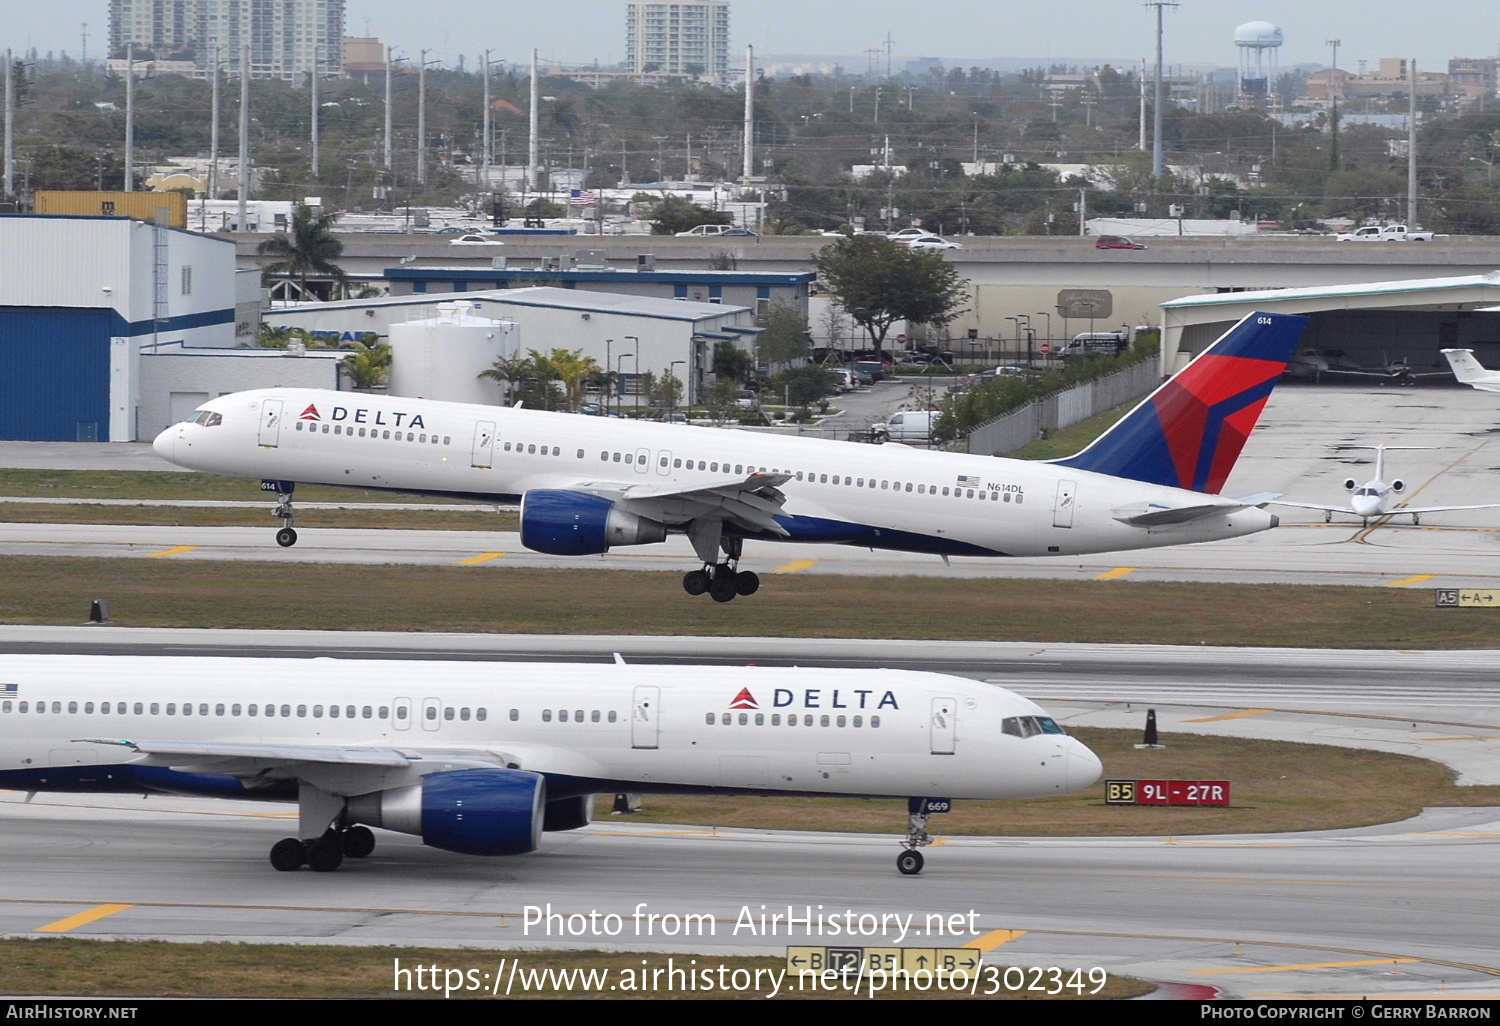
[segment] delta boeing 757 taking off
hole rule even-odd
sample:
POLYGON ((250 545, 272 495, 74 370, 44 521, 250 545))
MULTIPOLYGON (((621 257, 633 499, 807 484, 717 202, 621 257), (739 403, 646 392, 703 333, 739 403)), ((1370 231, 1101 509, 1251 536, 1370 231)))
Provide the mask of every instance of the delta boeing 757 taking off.
POLYGON ((292 498, 296 482, 521 504, 521 542, 531 550, 568 556, 604 553, 613 547, 661 542, 671 533, 686 533, 704 567, 684 575, 684 590, 723 602, 759 589, 757 574, 738 568, 745 540, 832 543, 950 556, 1065 556, 1218 540, 1265 531, 1279 522, 1260 507, 1273 496, 1224 497, 1219 494, 1306 326, 1303 316, 1251 313, 1080 454, 1043 462, 621 420, 600 420, 558 413, 309 389, 265 389, 222 396, 203 404, 192 419, 165 430, 153 444, 160 456, 189 469, 260 480, 278 495, 279 545, 295 545, 292 498))

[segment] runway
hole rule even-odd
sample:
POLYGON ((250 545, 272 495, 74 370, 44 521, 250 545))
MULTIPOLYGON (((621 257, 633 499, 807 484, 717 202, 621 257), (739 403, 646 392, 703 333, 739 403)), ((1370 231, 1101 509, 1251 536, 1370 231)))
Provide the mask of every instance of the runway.
MULTIPOLYGON (((295 821, 291 808, 194 800, 40 796, 29 806, 15 794, 0 796, 0 857, 27 870, 0 879, 0 933, 21 937, 83 913, 99 916, 66 931, 71 936, 277 941, 516 949, 598 947, 677 952, 706 960, 725 953, 780 953, 789 942, 849 946, 849 936, 764 936, 742 927, 744 909, 906 917, 973 915, 973 934, 856 937, 867 946, 975 944, 997 965, 1094 967, 1160 981, 1213 986, 1231 995, 1479 996, 1500 994, 1493 928, 1500 906, 1500 809, 1430 810, 1415 822, 1313 834, 1160 838, 951 838, 929 850, 924 875, 905 879, 894 872, 896 821, 889 836, 788 833, 628 824, 607 815, 583 832, 546 835, 539 853, 510 859, 467 859, 382 831, 377 856, 329 875, 272 872, 264 853, 295 821), (526 929, 526 908, 550 905, 559 914, 615 913, 627 924, 639 906, 662 916, 704 916, 714 933, 702 936, 556 935, 526 929)), ((3 628, 0 650, 261 652, 512 659, 545 648, 555 657, 625 656, 734 661, 753 650, 769 661, 957 668, 1039 698, 1067 724, 1140 726, 1143 701, 1158 702, 1164 730, 1201 730, 1399 750, 1441 759, 1475 782, 1500 782, 1494 653, 1385 653, 1372 671, 1359 653, 1104 646, 723 639, 599 638, 566 639, 58 628, 3 628), (1215 716, 1252 701, 1265 711, 1253 716, 1215 716)), ((454 966, 486 968, 495 955, 454 951, 454 966)))

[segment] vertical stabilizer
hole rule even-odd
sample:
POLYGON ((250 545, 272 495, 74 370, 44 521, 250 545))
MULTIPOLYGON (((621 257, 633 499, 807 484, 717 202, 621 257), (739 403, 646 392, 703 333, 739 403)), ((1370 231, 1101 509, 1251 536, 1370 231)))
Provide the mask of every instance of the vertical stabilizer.
POLYGON ((1242 320, 1078 455, 1053 462, 1067 467, 1155 484, 1215 494, 1222 489, 1274 386, 1298 346, 1309 320, 1305 317, 1255 312, 1242 320))

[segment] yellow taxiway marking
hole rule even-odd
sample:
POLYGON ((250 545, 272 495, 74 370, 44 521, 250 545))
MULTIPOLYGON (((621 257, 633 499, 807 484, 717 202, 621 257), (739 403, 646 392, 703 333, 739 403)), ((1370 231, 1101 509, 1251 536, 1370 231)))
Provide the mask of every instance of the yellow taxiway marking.
POLYGON ((809 568, 815 565, 818 561, 814 559, 799 559, 777 568, 772 572, 777 573, 792 573, 801 571, 809 568))
POLYGON ((167 549, 162 551, 149 554, 150 558, 165 557, 182 554, 196 550, 200 546, 192 545, 183 545, 167 549))
POLYGON ((1418 574, 1403 578, 1395 581, 1387 582, 1386 587, 1400 587, 1408 585, 1417 584, 1434 579, 1435 574, 1418 574))
POLYGON ((986 953, 1001 945, 1011 942, 1026 934, 1026 930, 1010 930, 1001 929, 991 931, 965 944, 965 948, 978 950, 986 953))
POLYGON ((1365 960, 1359 961, 1329 962, 1226 969, 1207 969, 1193 970, 1193 974, 1212 974, 1253 973, 1351 967, 1378 965, 1392 965, 1400 963, 1412 963, 1421 961, 1420 959, 1407 957, 1365 960))
POLYGON ((64 933, 106 917, 136 907, 130 904, 102 904, 87 910, 38 928, 36 932, 64 933))
POLYGON ((1114 568, 1096 576, 1095 580, 1109 580, 1121 578, 1134 572, 1138 568, 1125 566, 1114 568))
POLYGON ((1250 709, 1206 718, 1185 720, 1186 723, 1207 723, 1241 719, 1273 712, 1273 709, 1250 709))
POLYGON ((475 565, 482 564, 503 557, 505 552, 487 552, 458 561, 460 565, 475 565))
POLYGON ((1426 832, 1412 832, 1410 836, 1432 836, 1455 837, 1492 838, 1500 837, 1500 834, 1490 833, 1466 832, 1438 832, 1428 831, 1426 832))
POLYGON ((1471 735, 1467 736, 1431 737, 1421 739, 1425 742, 1450 741, 1471 741, 1500 740, 1500 735, 1471 735))

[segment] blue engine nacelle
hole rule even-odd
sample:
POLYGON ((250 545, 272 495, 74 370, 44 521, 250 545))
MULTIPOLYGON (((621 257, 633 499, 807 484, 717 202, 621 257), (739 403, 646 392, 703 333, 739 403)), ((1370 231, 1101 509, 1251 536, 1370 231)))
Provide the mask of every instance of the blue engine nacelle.
POLYGON ((422 783, 349 799, 347 810, 354 821, 419 836, 429 846, 470 855, 508 855, 529 853, 537 848, 546 816, 545 778, 537 773, 505 769, 475 769, 434 773, 423 777, 422 783))
POLYGON ((566 556, 602 554, 614 546, 647 544, 665 541, 666 529, 662 524, 616 508, 612 500, 581 491, 536 489, 523 494, 520 518, 522 544, 533 551, 566 556))

